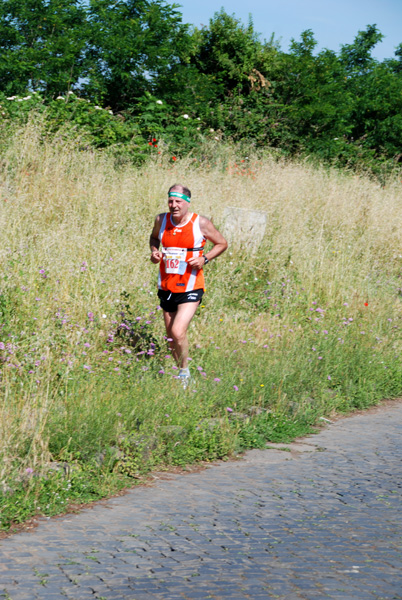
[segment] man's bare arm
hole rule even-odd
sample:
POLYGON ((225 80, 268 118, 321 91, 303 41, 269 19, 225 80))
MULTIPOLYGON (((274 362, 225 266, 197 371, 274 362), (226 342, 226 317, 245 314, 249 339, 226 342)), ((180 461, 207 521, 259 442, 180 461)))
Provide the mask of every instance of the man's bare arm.
POLYGON ((154 264, 158 264, 162 259, 162 253, 159 249, 160 245, 159 237, 159 233, 161 225, 161 221, 162 215, 160 214, 156 217, 153 229, 151 234, 149 243, 150 243, 151 256, 150 259, 154 264))
POLYGON ((191 266, 200 269, 204 266, 205 261, 204 256, 211 260, 223 253, 228 248, 228 243, 224 237, 215 227, 210 220, 205 217, 200 216, 200 227, 203 235, 207 240, 212 242, 213 246, 207 253, 200 257, 196 258, 192 258, 188 261, 191 266))

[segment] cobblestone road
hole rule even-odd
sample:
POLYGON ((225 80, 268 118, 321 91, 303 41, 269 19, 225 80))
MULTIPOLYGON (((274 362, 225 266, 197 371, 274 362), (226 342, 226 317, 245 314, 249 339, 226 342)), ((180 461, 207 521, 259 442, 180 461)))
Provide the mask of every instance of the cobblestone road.
POLYGON ((95 600, 253 599, 306 600, 402 600, 402 507, 401 502, 402 406, 400 402, 370 414, 358 415, 337 422, 318 434, 290 446, 291 452, 277 449, 249 452, 242 461, 217 464, 200 473, 170 476, 151 487, 136 488, 123 497, 116 498, 76 515, 45 521, 32 533, 21 533, 0 542, 0 598, 16 600, 95 600))

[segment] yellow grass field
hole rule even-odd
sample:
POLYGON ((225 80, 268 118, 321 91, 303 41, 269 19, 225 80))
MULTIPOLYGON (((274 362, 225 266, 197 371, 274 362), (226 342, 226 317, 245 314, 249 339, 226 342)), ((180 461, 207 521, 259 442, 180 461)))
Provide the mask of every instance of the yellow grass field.
MULTIPOLYGON (((22 473, 38 472, 52 460, 89 461, 103 448, 119 445, 120 432, 145 431, 158 434, 165 425, 177 425, 192 431, 187 454, 163 441, 152 461, 169 463, 223 455, 237 448, 243 425, 230 425, 230 412, 244 412, 257 405, 285 418, 312 423, 321 415, 371 404, 385 395, 394 396, 402 392, 399 353, 400 349, 402 230, 402 194, 400 181, 390 179, 384 186, 364 176, 297 163, 250 156, 242 162, 229 147, 209 148, 217 162, 198 161, 190 157, 175 161, 163 153, 140 167, 129 165, 117 168, 112 157, 98 152, 80 151, 74 140, 60 138, 45 143, 39 126, 32 123, 16 134, 1 159, 0 190, 0 318, 1 326, 0 481, 5 482, 22 473), (211 218, 219 229, 223 223, 223 210, 228 206, 264 211, 268 217, 265 238, 256 253, 235 245, 206 269, 207 287, 206 299, 191 327, 194 389, 185 394, 177 385, 173 363, 167 352, 156 294, 157 269, 149 260, 148 239, 156 213, 166 211, 167 188, 178 181, 192 189, 192 209, 211 218), (156 347, 146 359, 115 333, 128 305, 131 317, 144 324, 145 340, 156 347), (210 454, 196 436, 200 421, 221 418, 220 442, 210 454)), ((253 445, 252 420, 247 420, 244 445, 253 445)), ((137 458, 132 470, 140 469, 137 458)))

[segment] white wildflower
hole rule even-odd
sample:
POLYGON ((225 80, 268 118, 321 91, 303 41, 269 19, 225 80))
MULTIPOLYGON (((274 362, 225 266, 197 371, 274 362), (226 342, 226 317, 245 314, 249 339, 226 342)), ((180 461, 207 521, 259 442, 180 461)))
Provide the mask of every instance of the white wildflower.
POLYGON ((107 111, 109 112, 109 114, 113 115, 113 111, 111 110, 107 111))
POLYGON ((160 100, 158 100, 157 99, 156 104, 161 105, 164 103, 160 100))
POLYGON ((23 100, 28 100, 32 98, 32 96, 30 95, 28 96, 23 98, 23 100))
POLYGON ((15 100, 16 98, 16 96, 10 96, 12 97, 8 97, 5 99, 10 100, 15 100))
POLYGON ((102 110, 103 109, 99 106, 97 104, 94 108, 98 110, 102 110))
POLYGON ((59 96, 55 99, 58 100, 64 100, 64 97, 63 96, 59 96))
POLYGON ((184 119, 188 119, 189 117, 189 115, 187 114, 183 114, 185 115, 182 115, 184 119))
POLYGON ((212 128, 211 127, 209 131, 212 133, 214 132, 214 129, 212 128))

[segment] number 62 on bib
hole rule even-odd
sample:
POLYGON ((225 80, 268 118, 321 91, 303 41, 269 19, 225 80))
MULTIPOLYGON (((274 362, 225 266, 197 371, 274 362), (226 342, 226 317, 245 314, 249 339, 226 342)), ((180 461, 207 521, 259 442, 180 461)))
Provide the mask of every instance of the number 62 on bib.
POLYGON ((186 249, 174 248, 166 248, 163 255, 163 259, 165 263, 165 270, 167 274, 184 274, 186 270, 187 264, 185 260, 186 256, 186 249))

